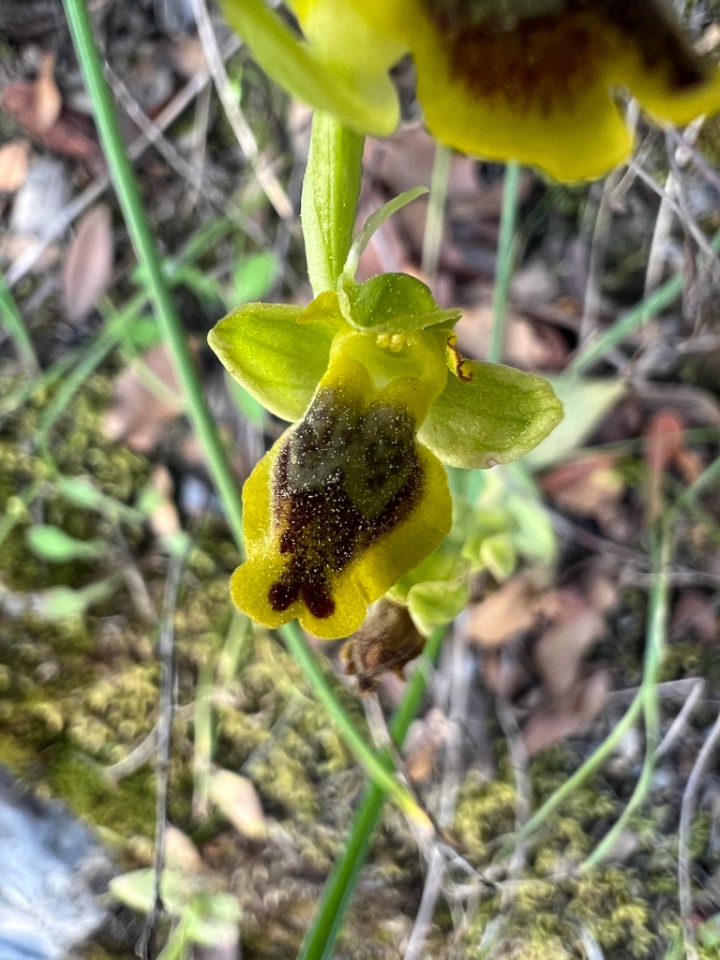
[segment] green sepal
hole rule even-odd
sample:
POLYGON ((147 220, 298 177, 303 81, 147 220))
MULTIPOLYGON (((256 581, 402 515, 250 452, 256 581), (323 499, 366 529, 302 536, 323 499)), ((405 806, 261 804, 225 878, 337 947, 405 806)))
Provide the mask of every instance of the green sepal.
POLYGON ((386 136, 393 132, 399 122, 399 102, 392 82, 386 73, 376 70, 364 75, 354 71, 346 71, 324 59, 321 51, 298 38, 262 0, 221 0, 222 9, 228 23, 245 41, 263 70, 281 86, 318 110, 333 114, 350 128, 378 136, 386 136))
POLYGON ((386 273, 374 277, 358 284, 346 274, 341 275, 337 288, 339 308, 346 322, 358 331, 392 335, 422 330, 443 324, 449 328, 461 317, 461 310, 442 310, 435 301, 429 288, 421 280, 402 273, 386 273))
POLYGON ((549 434, 562 418, 562 406, 549 383, 541 377, 529 374, 507 366, 482 362, 464 361, 463 372, 472 379, 462 380, 450 375, 444 392, 434 403, 419 432, 419 439, 448 465, 467 468, 485 468, 512 461, 524 455, 549 434))
POLYGON ((242 306, 218 322, 208 336, 208 343, 230 374, 257 400, 272 413, 288 421, 298 420, 304 413, 328 364, 331 342, 336 329, 333 325, 323 321, 301 324, 297 322, 304 308, 290 305, 252 303, 242 306))

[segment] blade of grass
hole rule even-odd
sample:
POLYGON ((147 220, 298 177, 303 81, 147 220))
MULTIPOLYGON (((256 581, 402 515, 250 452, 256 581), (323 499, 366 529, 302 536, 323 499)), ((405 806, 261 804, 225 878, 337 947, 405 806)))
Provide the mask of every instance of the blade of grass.
POLYGON ((650 597, 643 678, 640 690, 643 706, 646 744, 643 766, 635 788, 621 815, 592 853, 581 864, 580 871, 587 871, 600 864, 612 849, 628 820, 644 801, 649 791, 655 763, 656 750, 660 739, 660 718, 657 685, 659 672, 666 639, 669 595, 669 583, 668 570, 670 538, 666 530, 661 530, 654 540, 652 551, 653 565, 653 582, 650 597))
POLYGON ((488 359, 492 362, 499 362, 503 354, 508 300, 514 260, 514 237, 517 214, 521 166, 512 160, 506 165, 495 276, 492 301, 493 323, 488 359))
MULTIPOLYGON (((663 534, 660 547, 653 552, 656 574, 651 595, 646 644, 645 664, 642 684, 626 712, 606 738, 582 766, 559 788, 551 795, 517 833, 501 849, 498 859, 504 859, 529 838, 565 801, 576 790, 604 764, 645 710, 650 723, 650 735, 657 724, 657 706, 653 707, 650 701, 654 697, 664 640, 668 598, 667 553, 669 549, 669 538, 663 534)), ((646 789, 647 779, 642 777, 637 789, 646 789)))
MULTIPOLYGON (((373 783, 366 788, 351 825, 346 844, 327 881, 321 901, 296 960, 330 960, 353 892, 370 848, 373 831, 378 820, 385 800, 385 794, 377 784, 373 783)), ((412 675, 402 701, 390 722, 390 731, 393 741, 398 748, 402 746, 411 722, 416 715, 424 694, 431 666, 437 658, 444 636, 444 630, 439 630, 431 635, 412 675)), ((388 753, 380 753, 380 761, 388 770, 392 769, 392 761, 388 753)))
POLYGON ((217 429, 206 402, 188 345, 187 338, 163 275, 153 236, 148 223, 130 162, 120 132, 114 104, 102 70, 101 62, 84 0, 63 0, 73 42, 93 106, 98 131, 110 172, 130 235, 139 260, 147 278, 148 288, 163 336, 169 347, 178 380, 182 387, 188 414, 204 450, 209 470, 224 506, 228 523, 238 544, 242 539, 242 508, 234 477, 217 429))
POLYGON ((421 268, 430 286, 434 285, 436 278, 440 252, 442 244, 444 220, 452 155, 451 150, 436 142, 423 240, 421 263, 421 268))
MULTIPOLYGON (((632 333, 662 311, 668 308, 681 294, 684 288, 684 276, 678 275, 669 279, 633 308, 625 312, 614 324, 595 340, 583 348, 567 367, 567 372, 577 376, 586 372, 591 368, 610 351, 621 343, 632 333)), ((711 246, 716 252, 720 250, 720 230, 712 237, 711 246)))
POLYGON ((16 303, 6 282, 4 276, 0 274, 0 316, 3 325, 13 343, 19 359, 28 374, 35 375, 39 372, 40 368, 34 348, 16 303))

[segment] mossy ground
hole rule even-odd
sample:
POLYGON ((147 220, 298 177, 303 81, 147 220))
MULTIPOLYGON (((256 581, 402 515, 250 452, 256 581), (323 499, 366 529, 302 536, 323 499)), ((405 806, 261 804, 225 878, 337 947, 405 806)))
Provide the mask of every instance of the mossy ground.
MULTIPOLYGON (((52 586, 82 587, 122 566, 121 542, 141 572, 150 598, 160 610, 169 560, 146 526, 69 503, 59 495, 52 478, 87 473, 110 500, 134 508, 151 469, 149 461, 103 439, 99 415, 109 395, 109 381, 98 375, 85 383, 61 424, 49 458, 34 451, 32 438, 48 397, 32 398, 0 434, 0 506, 18 518, 0 550, 0 586, 9 626, 0 639, 0 760, 40 794, 61 799, 111 846, 119 868, 150 864, 155 826, 155 773, 152 759, 119 780, 107 772, 151 735, 157 719, 159 669, 156 656, 157 623, 147 623, 122 579, 112 595, 80 616, 55 621, 44 618, 30 600, 52 586), (52 523, 78 539, 105 538, 109 545, 107 562, 50 564, 32 555, 24 538, 30 523, 52 523), (39 495, 20 509, 17 498, 37 479, 45 483, 39 495)), ((237 556, 220 523, 211 517, 195 531, 174 613, 177 696, 170 764, 169 821, 196 841, 213 889, 226 889, 239 899, 245 960, 293 956, 310 921, 326 875, 341 849, 363 777, 322 709, 310 698, 298 670, 277 639, 234 618, 226 583, 237 556), (212 763, 251 778, 272 826, 265 841, 242 838, 217 813, 199 820, 193 807, 197 684, 201 676, 211 678, 212 763)), ((678 933, 675 816, 668 806, 649 804, 632 823, 639 850, 624 865, 607 864, 578 877, 575 871, 620 813, 626 800, 621 780, 598 776, 572 796, 528 851, 526 870, 493 894, 481 891, 473 908, 459 903, 438 909, 428 940, 428 957, 477 958, 491 941, 495 956, 540 960, 584 957, 583 930, 614 960, 659 959, 678 933)), ((393 958, 410 932, 425 880, 413 839, 399 814, 387 809, 342 938, 342 955, 362 960, 393 958)), ((501 748, 497 774, 490 779, 470 770, 461 785, 453 832, 467 859, 481 871, 492 863, 500 841, 514 830, 515 786, 501 748)), ((533 763, 531 773, 537 803, 550 794, 580 762, 580 754, 569 747, 551 750, 533 763)), ((122 957, 138 930, 123 913, 122 936, 105 932, 83 953, 86 960, 122 957)), ((666 664, 667 677, 683 675, 704 652, 689 641, 672 648, 666 664)), ((693 854, 701 861, 708 845, 709 817, 700 815, 694 823, 693 854)), ((347 709, 362 723, 359 703, 339 682, 336 687, 347 709)), ((638 669, 639 647, 626 657, 629 675, 638 669)), ((702 958, 716 956, 715 947, 702 947, 702 958)))

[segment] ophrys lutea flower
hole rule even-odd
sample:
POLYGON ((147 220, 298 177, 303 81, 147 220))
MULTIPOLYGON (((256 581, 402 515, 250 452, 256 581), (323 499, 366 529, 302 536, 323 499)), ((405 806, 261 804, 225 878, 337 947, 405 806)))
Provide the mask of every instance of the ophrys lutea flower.
POLYGON ((485 467, 517 458, 541 440, 560 421, 561 407, 548 384, 540 378, 498 365, 461 361, 454 350, 452 327, 459 313, 439 309, 424 283, 402 274, 387 274, 359 284, 344 276, 336 290, 322 293, 307 308, 249 304, 220 321, 210 335, 210 344, 233 376, 271 411, 295 423, 263 457, 245 484, 243 495, 247 560, 234 573, 230 587, 236 605, 259 622, 273 628, 296 617, 309 632, 327 639, 349 635, 361 625, 368 607, 439 545, 451 527, 452 505, 442 460, 457 466, 485 467))
POLYGON ((261 0, 223 0, 228 21, 245 37, 265 71, 297 96, 324 110, 334 112, 344 123, 363 132, 386 136, 397 126, 399 111, 387 69, 405 53, 411 52, 416 67, 418 96, 429 130, 448 146, 491 160, 514 160, 538 166, 560 181, 598 177, 629 156, 633 140, 615 101, 618 92, 629 91, 655 122, 683 124, 704 113, 720 110, 720 72, 700 58, 679 28, 666 0, 294 0, 291 4, 307 40, 300 41, 265 9, 261 0))

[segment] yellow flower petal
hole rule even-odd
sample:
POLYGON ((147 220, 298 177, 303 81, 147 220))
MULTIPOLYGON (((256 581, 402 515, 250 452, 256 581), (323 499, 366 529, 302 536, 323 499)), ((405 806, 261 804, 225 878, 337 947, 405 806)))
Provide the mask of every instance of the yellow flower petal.
POLYGON ((462 151, 501 161, 512 159, 538 166, 559 180, 577 180, 601 175, 628 156, 633 142, 612 97, 619 88, 629 89, 655 120, 684 124, 701 113, 720 109, 720 72, 701 63, 659 0, 596 0, 592 5, 563 0, 467 3, 461 0, 351 0, 373 29, 406 41, 415 59, 419 97, 429 129, 447 144, 462 151))

